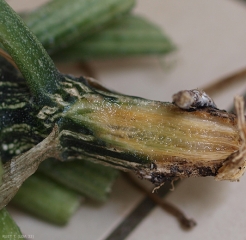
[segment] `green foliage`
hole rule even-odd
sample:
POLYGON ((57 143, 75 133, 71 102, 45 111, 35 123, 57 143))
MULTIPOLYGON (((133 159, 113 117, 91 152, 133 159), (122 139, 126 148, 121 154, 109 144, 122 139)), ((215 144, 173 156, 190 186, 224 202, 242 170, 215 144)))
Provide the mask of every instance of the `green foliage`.
POLYGON ((112 184, 118 175, 118 171, 109 167, 83 160, 72 161, 66 162, 60 162, 52 159, 48 159, 42 163, 39 168, 38 171, 48 176, 52 179, 84 196, 88 197, 97 201, 106 201, 111 191, 112 184))
POLYGON ((92 33, 96 32, 104 27, 117 18, 129 11, 133 6, 135 2, 134 0, 82 0, 54 0, 47 3, 24 18, 27 25, 34 33, 49 53, 56 52, 69 46, 92 33))
POLYGON ((50 179, 42 175, 38 174, 34 174, 25 181, 15 196, 12 200, 13 204, 43 219, 56 224, 62 225, 66 224, 72 215, 75 211, 79 207, 81 198, 76 193, 69 189, 56 183, 50 179))
POLYGON ((98 32, 67 48, 53 55, 52 58, 58 61, 69 61, 99 59, 126 57, 149 55, 161 55, 166 54, 174 50, 175 48, 173 44, 168 37, 164 34, 162 30, 152 23, 140 16, 126 15, 124 17, 120 18, 102 31, 98 32))
POLYGON ((17 239, 22 238, 22 234, 19 228, 14 221, 8 212, 4 207, 1 211, 0 209, 0 239, 17 239))

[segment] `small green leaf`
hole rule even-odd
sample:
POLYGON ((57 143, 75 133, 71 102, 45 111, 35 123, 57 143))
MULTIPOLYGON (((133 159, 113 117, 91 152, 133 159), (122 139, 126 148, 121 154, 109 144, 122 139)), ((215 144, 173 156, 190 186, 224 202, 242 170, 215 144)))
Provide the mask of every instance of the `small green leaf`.
POLYGON ((23 236, 19 228, 14 221, 8 212, 5 208, 4 208, 0 210, 0 239, 19 239, 23 236))
POLYGON ((69 46, 94 32, 99 30, 123 14, 129 11, 133 6, 136 0, 68 0, 53 0, 42 6, 27 16, 25 16, 25 21, 28 26, 34 33, 48 51, 50 53, 56 52, 69 46))
POLYGON ((51 57, 57 61, 69 61, 84 60, 113 58, 148 55, 160 55, 169 53, 175 49, 174 44, 170 40, 163 32, 162 30, 152 23, 139 16, 127 15, 116 21, 105 29, 86 38, 60 52, 54 54, 51 57))

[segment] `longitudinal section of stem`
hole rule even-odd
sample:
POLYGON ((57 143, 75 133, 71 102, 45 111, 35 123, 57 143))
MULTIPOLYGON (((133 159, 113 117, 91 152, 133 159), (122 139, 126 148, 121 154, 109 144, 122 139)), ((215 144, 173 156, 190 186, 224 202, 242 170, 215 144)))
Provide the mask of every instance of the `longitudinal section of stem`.
POLYGON ((105 96, 97 94, 87 94, 73 105, 65 114, 63 119, 62 126, 61 142, 65 149, 64 154, 69 158, 78 157, 82 154, 88 158, 96 161, 107 162, 120 168, 139 169, 140 176, 143 172, 146 178, 152 178, 154 170, 162 173, 162 177, 166 180, 170 180, 176 177, 203 176, 215 176, 224 159, 232 153, 238 150, 241 144, 238 130, 236 124, 236 117, 218 109, 210 108, 204 108, 193 111, 189 111, 183 110, 170 103, 164 103, 119 95, 109 94, 105 96), (148 171, 152 172, 148 177, 148 171))

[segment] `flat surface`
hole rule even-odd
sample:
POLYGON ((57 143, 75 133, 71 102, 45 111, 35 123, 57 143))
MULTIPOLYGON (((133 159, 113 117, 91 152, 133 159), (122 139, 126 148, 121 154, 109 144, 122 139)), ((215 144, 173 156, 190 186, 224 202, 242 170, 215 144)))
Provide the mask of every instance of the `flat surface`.
MULTIPOLYGON (((234 0, 185 0, 181 1, 173 0, 139 0, 134 11, 147 17, 160 26, 172 39, 178 47, 177 51, 166 58, 153 58, 131 59, 104 61, 94 61, 90 63, 99 79, 109 88, 129 94, 162 101, 171 101, 172 94, 180 90, 204 87, 215 80, 246 67, 246 2, 234 0)), ((175 204, 185 211, 187 215, 195 219, 198 224, 192 231, 184 231, 180 228, 175 219, 156 207, 142 220, 127 238, 128 240, 147 239, 224 239, 245 239, 246 207, 245 203, 246 189, 246 176, 244 176, 239 183, 221 182, 216 182, 211 178, 188 179, 180 183, 174 192, 170 192, 166 199, 175 204)), ((121 177, 115 184, 111 198, 106 204, 99 206, 88 203, 83 204, 67 226, 63 228, 53 226, 40 221, 14 209, 11 212, 24 234, 32 234, 35 240, 47 239, 60 240, 66 239, 101 240, 105 239, 116 226, 143 200, 144 196, 130 185, 121 177)), ((245 82, 233 86, 220 94, 213 97, 219 108, 228 108, 232 103, 234 96, 246 90, 245 82)), ((17 10, 31 9, 43 1, 21 0, 9 0, 8 2, 17 10)))

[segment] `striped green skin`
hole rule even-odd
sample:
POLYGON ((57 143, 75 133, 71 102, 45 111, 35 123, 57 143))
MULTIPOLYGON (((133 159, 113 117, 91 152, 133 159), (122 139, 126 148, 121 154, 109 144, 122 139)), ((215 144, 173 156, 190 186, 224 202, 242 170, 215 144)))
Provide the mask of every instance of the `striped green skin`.
POLYGON ((22 234, 19 228, 14 221, 6 209, 7 208, 4 208, 0 210, 0 238, 3 239, 17 239, 22 238, 23 235, 22 234))
MULTIPOLYGON (((40 107, 38 107, 31 95, 24 81, 7 61, 2 59, 0 64, 1 68, 0 83, 0 100, 2 103, 0 106, 0 156, 2 161, 5 162, 9 160, 13 157, 28 150, 39 142, 48 135, 55 123, 58 123, 59 129, 65 133, 60 135, 60 143, 63 148, 62 155, 64 159, 86 159, 101 162, 100 155, 107 160, 113 158, 117 158, 124 159, 136 162, 149 162, 134 152, 126 152, 118 153, 117 150, 111 150, 105 149, 106 143, 103 141, 99 141, 93 137, 93 133, 89 126, 77 123, 64 116, 62 117, 62 112, 69 108, 68 106, 84 95, 88 97, 100 96, 102 101, 114 102, 118 98, 114 96, 107 96, 105 91, 102 96, 97 90, 90 86, 86 79, 82 78, 76 79, 70 78, 66 78, 67 82, 63 82, 64 86, 64 91, 69 91, 74 88, 79 95, 68 98, 69 102, 57 102, 58 110, 51 114, 46 114, 47 118, 40 117, 40 107), (80 135, 73 134, 69 133, 74 131, 80 135), (95 140, 91 141, 92 137, 95 140)), ((112 164, 118 166, 117 162, 112 164)), ((56 98, 60 100, 62 97, 56 98)), ((120 97, 122 95, 115 95, 120 97)))
POLYGON ((0 57, 0 159, 4 162, 19 154, 28 150, 39 142, 48 134, 49 130, 44 127, 42 121, 41 121, 35 117, 40 110, 32 99, 30 92, 24 80, 16 70, 4 59, 0 57))
POLYGON ((61 185, 42 175, 36 173, 27 179, 23 184, 15 196, 12 200, 11 203, 34 215, 52 223, 60 225, 64 225, 68 222, 70 218, 77 209, 79 207, 81 198, 73 191, 61 185))
POLYGON ((59 84, 65 84, 64 89, 60 91, 62 95, 56 94, 52 100, 53 102, 53 107, 50 108, 56 110, 50 114, 49 110, 50 106, 39 106, 39 101, 33 97, 28 88, 25 81, 14 67, 0 56, 0 157, 3 163, 9 160, 13 157, 27 151, 48 136, 54 125, 59 119, 61 114, 68 106, 74 102, 77 98, 69 95, 68 91, 73 87, 73 82, 81 93, 84 94, 87 89, 80 85, 80 79, 77 80, 70 77, 69 82, 62 82, 59 84), (40 115, 41 109, 46 109, 41 117, 40 115), (50 118, 52 114, 54 118, 50 118), (56 101, 56 107, 54 104, 56 101))
MULTIPOLYGON (((110 104, 120 103, 122 98, 134 106, 141 104, 151 103, 152 101, 145 100, 140 98, 130 97, 103 91, 93 88, 87 80, 83 78, 76 79, 70 76, 65 78, 66 80, 60 83, 63 87, 64 92, 71 92, 76 95, 71 96, 64 101, 61 95, 56 95, 53 100, 57 102, 57 106, 54 107, 55 111, 45 111, 45 114, 39 114, 44 109, 48 110, 45 105, 41 110, 37 105, 34 99, 25 85, 24 80, 19 77, 16 72, 12 73, 13 67, 8 64, 4 59, 2 61, 0 81, 1 91, 1 97, 0 101, 9 103, 9 105, 3 104, 0 105, 0 156, 2 161, 5 162, 17 155, 26 151, 46 137, 56 122, 61 133, 59 137, 62 153, 63 160, 68 160, 83 159, 98 162, 110 163, 110 165, 117 167, 121 167, 123 162, 129 163, 127 168, 132 169, 131 162, 143 164, 143 163, 150 164, 150 162, 145 155, 139 154, 134 151, 118 151, 116 147, 109 150, 107 141, 101 140, 94 137, 96 129, 93 130, 94 123, 88 125, 87 121, 78 123, 71 118, 71 116, 67 116, 68 110, 80 99, 93 99, 110 104), (13 102, 19 103, 13 107, 13 102), (6 82, 9 86, 6 89, 6 82), (116 160, 120 160, 120 163, 116 160)), ((84 115, 86 117, 86 112, 91 111, 85 106, 84 115)), ((101 124, 96 124, 99 128, 101 124)), ((73 117, 76 117, 76 112, 73 117)))
POLYGON ((49 2, 32 13, 25 18, 26 24, 34 33, 49 53, 58 51, 84 37, 85 37, 103 27, 116 18, 130 10, 133 6, 135 2, 134 0, 82 0, 54 0, 49 2))
MULTIPOLYGON (((40 119, 37 116, 40 110, 31 95, 24 80, 14 68, 4 59, 0 57, 0 142, 0 158, 3 164, 18 154, 25 152, 37 144, 48 135, 54 123, 40 119)), ((56 163, 57 170, 52 172, 51 169, 54 164, 48 160, 43 166, 40 171, 49 175, 49 176, 54 175, 60 171, 57 181, 74 188, 79 193, 100 201, 105 201, 108 196, 109 190, 117 174, 117 170, 108 168, 94 163, 84 163, 84 160, 80 163, 65 163, 66 167, 59 162, 56 163), (66 175, 71 173, 72 179, 68 180, 69 176, 66 175), (61 178, 61 172, 63 177, 61 178)))
POLYGON ((53 159, 48 159, 39 165, 38 171, 48 176, 54 180, 84 196, 93 199, 97 201, 106 201, 108 198, 113 183, 118 174, 117 170, 104 166, 87 161, 75 161, 63 162, 57 161, 53 159))
POLYGON ((67 48, 60 52, 53 54, 52 58, 57 61, 66 61, 87 60, 101 58, 112 58, 132 56, 151 55, 160 55, 168 53, 174 50, 175 48, 173 44, 170 40, 163 32, 163 31, 153 24, 139 16, 130 15, 126 15, 109 26, 105 29, 67 48))

